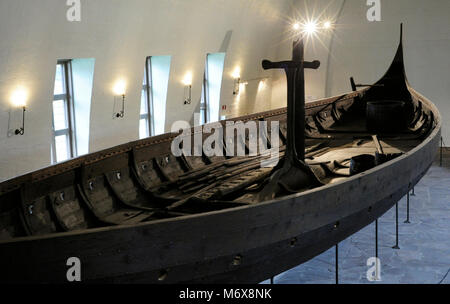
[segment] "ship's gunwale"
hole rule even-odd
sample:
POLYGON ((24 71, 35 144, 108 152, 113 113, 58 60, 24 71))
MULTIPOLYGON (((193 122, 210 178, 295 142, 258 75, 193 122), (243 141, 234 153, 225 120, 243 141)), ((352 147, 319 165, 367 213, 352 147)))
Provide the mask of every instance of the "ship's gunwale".
MULTIPOLYGON (((46 239, 105 232, 132 228, 137 227, 148 227, 162 223, 186 221, 196 218, 210 216, 216 214, 228 213, 253 208, 258 208, 302 197, 331 188, 338 187, 372 174, 381 171, 385 168, 401 162, 406 159, 410 158, 435 138, 439 133, 441 129, 441 116, 434 104, 407 84, 411 93, 417 97, 420 101, 425 103, 429 109, 435 116, 435 126, 433 132, 417 146, 408 152, 393 160, 361 173, 347 178, 332 184, 328 184, 296 194, 289 195, 276 199, 252 205, 236 207, 228 209, 183 216, 183 217, 164 219, 147 222, 126 226, 117 226, 94 228, 84 230, 68 232, 61 232, 45 235, 19 237, 7 240, 0 241, 0 245, 8 243, 39 240, 46 239)), ((275 110, 231 119, 235 121, 242 120, 243 122, 262 117, 266 118, 279 115, 285 113, 286 108, 283 108, 275 110)), ((335 96, 306 104, 308 109, 320 106, 325 106, 334 102, 340 96, 335 96)), ((353 98, 366 90, 362 90, 356 92, 340 95, 345 97, 339 100, 342 101, 353 98)), ((167 139, 163 141, 171 140, 177 136, 172 134, 164 134, 158 137, 167 139)), ((132 146, 129 150, 123 151, 119 150, 115 153, 111 155, 107 154, 108 158, 118 154, 121 152, 126 153, 132 150, 132 146)), ((93 154, 100 156, 112 149, 108 149, 93 154)), ((160 143, 154 139, 151 144, 143 144, 140 146, 145 146, 160 143)), ((94 156, 87 158, 91 160, 94 156)), ((123 146, 128 146, 128 143, 123 146)), ((130 143, 136 143, 140 141, 130 143)))
MULTIPOLYGON (((84 164, 90 164, 98 162, 104 159, 116 156, 123 153, 127 153, 135 149, 158 145, 162 143, 169 142, 176 138, 178 134, 167 133, 155 136, 122 144, 117 146, 74 158, 70 160, 38 169, 4 181, 0 182, 0 195, 13 191, 21 187, 25 182, 34 182, 49 178, 56 175, 62 174, 70 170, 74 170, 81 167, 84 164)), ((337 100, 342 101, 350 100, 364 93, 368 89, 363 89, 356 92, 351 92, 310 102, 305 105, 307 115, 316 108, 322 106, 327 106, 337 100)), ((276 109, 258 113, 238 117, 220 121, 218 122, 223 124, 227 121, 239 121, 246 122, 252 120, 257 120, 262 118, 266 119, 286 114, 288 108, 284 107, 276 109)), ((191 134, 197 133, 192 127, 191 134)), ((203 125, 206 126, 213 124, 213 123, 203 125)))
MULTIPOLYGON (((250 229, 255 229, 255 222, 246 220, 245 213, 255 215, 255 210, 245 207, 226 211, 212 212, 174 221, 162 220, 159 231, 152 231, 152 225, 157 223, 140 224, 133 226, 87 232, 80 234, 73 233, 60 235, 58 240, 55 236, 44 238, 32 238, 15 243, 1 244, 4 250, 0 254, 7 258, 10 251, 22 254, 24 248, 30 249, 45 248, 58 248, 58 254, 53 254, 51 266, 69 252, 79 250, 88 256, 79 256, 83 262, 89 259, 90 263, 106 263, 103 258, 110 262, 121 260, 129 254, 139 261, 136 265, 120 264, 114 272, 96 269, 89 275, 85 273, 87 281, 108 279, 127 274, 132 277, 147 272, 158 273, 160 269, 167 269, 184 265, 195 265, 198 261, 211 262, 220 257, 231 256, 241 254, 246 258, 246 252, 264 246, 261 242, 258 246, 242 240, 242 233, 248 234, 250 229), (195 248, 203 248, 203 251, 196 250, 188 255, 184 255, 176 245, 172 248, 165 247, 171 243, 160 237, 153 237, 162 231, 169 232, 164 235, 164 239, 183 236, 187 239, 186 243, 195 248), (227 244, 215 244, 217 240, 213 238, 204 238, 205 232, 197 228, 204 226, 204 221, 217 224, 215 226, 210 225, 207 234, 221 234, 228 240, 237 239, 239 243, 227 244), (217 230, 217 226, 225 222, 226 217, 239 218, 240 229, 229 224, 226 232, 217 230), (89 255, 86 251, 91 252, 92 242, 101 238, 102 242, 95 250, 101 252, 100 256, 89 255), (130 248, 128 253, 117 253, 113 250, 123 247, 124 240, 130 248), (197 222, 188 234, 184 228, 193 223, 197 222), (160 259, 155 261, 155 253, 160 259), (137 239, 129 241, 128 238, 137 239), (88 233, 94 234, 89 237, 88 233), (82 248, 76 246, 81 244, 82 248)), ((414 184, 407 185, 410 181, 414 183, 418 181, 428 169, 433 159, 430 152, 437 147, 439 138, 440 124, 438 119, 435 129, 427 139, 405 156, 394 161, 388 166, 381 166, 363 174, 360 178, 368 179, 378 174, 389 175, 389 171, 399 173, 405 178, 402 173, 410 171, 410 180, 397 181, 394 191, 400 193, 389 203, 393 205, 395 199, 406 193, 414 184), (416 166, 405 166, 404 161, 414 163, 418 160, 424 160, 416 166), (397 166, 404 169, 398 171, 397 166)), ((275 230, 269 238, 257 231, 255 237, 267 237, 265 244, 269 246, 276 241, 288 240, 292 237, 304 235, 318 227, 324 227, 359 211, 346 206, 351 211, 346 214, 334 211, 345 209, 339 205, 335 205, 335 209, 327 212, 333 216, 328 221, 322 220, 314 226, 310 225, 308 230, 297 228, 288 232, 276 226, 276 217, 266 216, 272 223, 264 226, 275 230)), ((309 191, 277 201, 273 201, 262 203, 256 206, 268 210, 282 210, 289 206, 294 210, 300 210, 300 204, 307 194, 313 195, 323 191, 309 191)), ((361 210, 373 204, 379 204, 380 200, 369 196, 370 201, 361 206, 361 210)), ((300 212, 284 211, 292 217, 296 218, 300 212)), ((341 188, 347 185, 346 181, 339 184, 341 188)), ((298 221, 292 223, 293 227, 302 223, 298 221)), ((157 273, 149 277, 157 280, 157 273)), ((389 193, 379 196, 385 199, 389 193)), ((349 197, 353 193, 344 191, 349 197)), ((421 102, 429 102, 425 97, 421 102)), ((24 269, 35 269, 30 266, 24 269)), ((317 207, 320 201, 315 203, 317 207)))

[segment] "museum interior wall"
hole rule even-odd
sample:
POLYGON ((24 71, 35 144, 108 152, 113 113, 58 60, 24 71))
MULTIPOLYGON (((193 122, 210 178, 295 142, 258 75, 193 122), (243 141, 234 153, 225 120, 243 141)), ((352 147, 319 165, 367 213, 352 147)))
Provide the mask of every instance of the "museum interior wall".
MULTIPOLYGON (((404 23, 404 47, 406 71, 409 82, 417 91, 426 96, 436 104, 443 118, 443 138, 446 146, 450 145, 450 20, 448 16, 450 1, 444 0, 423 1, 417 0, 381 0, 381 21, 368 22, 367 17, 369 7, 364 0, 344 0, 330 1, 326 0, 312 1, 299 0, 294 3, 293 18, 301 16, 306 12, 311 16, 316 12, 324 12, 320 19, 335 18, 336 27, 332 36, 328 33, 319 33, 307 47, 306 60, 319 59, 322 64, 318 71, 306 71, 306 94, 308 99, 316 99, 345 93, 351 90, 349 79, 352 75, 357 83, 371 84, 382 77, 394 57, 399 39, 399 24, 404 23)), ((285 100, 282 79, 283 74, 274 80, 272 105, 279 105, 285 100)), ((285 44, 279 52, 281 57, 289 58, 291 45, 285 44)))
POLYGON ((450 22, 445 13, 450 9, 450 2, 443 0, 425 1, 413 0, 381 1, 381 21, 369 22, 366 15, 369 8, 365 1, 353 0, 296 0, 274 1, 270 0, 186 1, 134 0, 130 1, 110 0, 82 1, 81 22, 68 22, 66 18, 67 7, 64 1, 52 0, 32 1, 1 1, 0 6, 0 19, 0 34, 2 38, 0 56, 0 181, 50 165, 51 160, 52 116, 51 102, 53 98, 56 63, 58 59, 90 58, 93 67, 92 92, 87 91, 85 100, 91 95, 91 107, 82 114, 82 122, 76 127, 90 131, 83 139, 83 153, 96 151, 138 139, 141 91, 145 59, 148 56, 171 55, 170 74, 167 95, 165 131, 170 131, 171 124, 178 120, 193 122, 193 114, 199 110, 206 54, 221 52, 226 53, 220 97, 220 115, 227 118, 286 106, 286 86, 284 73, 280 71, 262 71, 261 59, 283 60, 290 58, 294 32, 289 30, 292 23, 304 16, 320 16, 319 21, 329 20, 334 21, 336 29, 319 33, 307 43, 306 60, 321 60, 320 70, 306 70, 306 99, 309 101, 350 91, 349 77, 353 76, 358 83, 372 83, 380 78, 392 60, 398 42, 400 21, 404 23, 405 62, 408 78, 412 86, 435 102, 443 116, 443 136, 446 144, 450 143, 450 82, 450 22), (24 136, 11 136, 11 130, 16 127, 21 116, 20 110, 11 106, 10 95, 17 86, 26 87, 29 97, 26 115, 26 132, 24 136), (126 80, 126 116, 122 119, 114 119, 114 99, 113 86, 119 80, 126 80), (192 104, 183 105, 185 87, 182 81, 187 73, 192 73, 192 104), (233 95, 234 80, 232 76, 237 67, 240 71, 241 91, 238 96, 233 95))
POLYGON ((169 132, 172 122, 179 120, 192 121, 193 113, 198 109, 207 53, 226 52, 221 94, 222 116, 229 117, 271 109, 271 89, 272 73, 261 70, 261 58, 275 58, 283 40, 284 17, 288 15, 291 1, 255 0, 228 0, 224 1, 184 0, 108 0, 82 1, 81 22, 68 22, 66 0, 15 1, 0 1, 0 97, 0 181, 50 165, 51 155, 50 146, 52 135, 52 103, 55 77, 55 67, 58 59, 95 58, 91 106, 90 111, 85 112, 81 128, 89 128, 89 138, 84 138, 83 150, 92 152, 138 139, 140 103, 145 60, 147 56, 171 55, 170 77, 168 86, 165 129, 169 132), (11 136, 11 130, 16 128, 22 112, 11 106, 10 97, 15 87, 25 87, 29 95, 26 116, 26 131, 24 136, 11 136), (114 85, 119 79, 126 82, 126 116, 122 119, 113 119, 114 85), (192 73, 192 104, 183 105, 184 91, 183 78, 186 73, 192 73), (231 75, 236 68, 240 68, 240 77, 245 84, 239 97, 233 95, 234 80, 231 75))

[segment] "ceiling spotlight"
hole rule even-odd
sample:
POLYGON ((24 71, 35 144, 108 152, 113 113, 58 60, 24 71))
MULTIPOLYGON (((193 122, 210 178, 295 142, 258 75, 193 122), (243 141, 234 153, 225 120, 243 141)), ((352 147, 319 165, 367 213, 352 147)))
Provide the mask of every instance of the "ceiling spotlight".
POLYGON ((304 32, 309 35, 314 34, 317 30, 317 23, 313 21, 311 21, 304 24, 304 32))
POLYGON ((332 23, 330 21, 326 21, 324 24, 324 29, 331 29, 332 27, 332 23))
POLYGON ((299 30, 300 28, 300 24, 298 23, 294 23, 296 24, 293 24, 292 28, 295 30, 299 30))

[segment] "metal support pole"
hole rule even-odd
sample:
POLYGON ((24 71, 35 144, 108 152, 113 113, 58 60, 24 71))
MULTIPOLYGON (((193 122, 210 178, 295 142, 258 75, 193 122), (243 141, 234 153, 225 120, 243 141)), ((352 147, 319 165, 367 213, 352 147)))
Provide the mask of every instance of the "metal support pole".
POLYGON ((379 257, 378 252, 378 218, 375 222, 375 257, 377 258, 379 257))
POLYGON ((270 282, 271 285, 275 284, 274 283, 274 277, 271 277, 270 282))
POLYGON ((410 194, 408 190, 407 199, 407 218, 404 223, 409 224, 410 224, 410 194))
POLYGON ((400 249, 399 244, 399 232, 398 234, 399 229, 398 214, 398 201, 396 204, 396 245, 391 248, 396 249, 400 249))
POLYGON ((412 191, 411 196, 415 196, 415 188, 412 188, 412 191))
POLYGON ((339 266, 338 253, 339 251, 338 244, 336 244, 335 249, 335 276, 336 284, 339 284, 339 266))

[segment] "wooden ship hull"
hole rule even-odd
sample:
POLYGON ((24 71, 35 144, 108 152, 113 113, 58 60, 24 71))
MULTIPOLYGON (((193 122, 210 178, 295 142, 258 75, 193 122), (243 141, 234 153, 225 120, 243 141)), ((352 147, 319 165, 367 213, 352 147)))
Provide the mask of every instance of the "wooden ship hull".
MULTIPOLYGON (((258 201, 258 195, 274 168, 260 168, 261 156, 241 157, 173 156, 169 147, 178 134, 167 134, 126 144, 82 157, 28 174, 0 184, 0 282, 67 282, 67 259, 77 257, 81 262, 82 282, 171 283, 257 283, 298 265, 320 254, 379 218, 414 187, 431 166, 439 145, 441 122, 439 112, 432 103, 409 86, 404 72, 402 43, 394 60, 386 75, 374 85, 358 91, 352 81, 354 92, 306 104, 305 110, 306 162, 321 183, 297 193, 286 193, 271 199, 258 201), (402 101, 407 127, 396 132, 368 132, 368 103, 381 100, 402 101), (376 155, 372 165, 356 162, 360 155, 376 155), (364 166, 358 172, 355 165, 364 166)), ((231 121, 280 121, 280 149, 282 158, 286 139, 286 108, 237 118, 231 121)), ((240 139, 248 143, 248 138, 240 139)))

